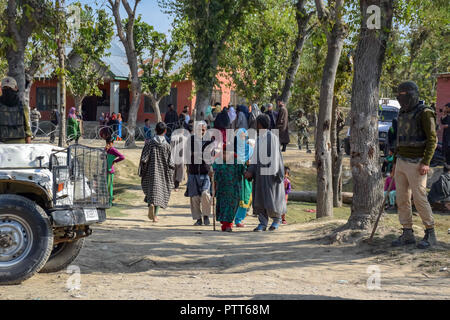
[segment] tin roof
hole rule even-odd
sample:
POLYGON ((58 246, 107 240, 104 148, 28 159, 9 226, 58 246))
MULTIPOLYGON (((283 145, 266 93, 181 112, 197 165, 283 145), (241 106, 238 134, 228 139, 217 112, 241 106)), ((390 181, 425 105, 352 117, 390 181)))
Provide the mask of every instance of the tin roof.
MULTIPOLYGON (((112 78, 117 79, 129 79, 130 69, 128 65, 125 49, 118 38, 112 41, 111 46, 107 51, 111 55, 107 56, 104 56, 101 60, 108 66, 111 73, 112 78)), ((38 78, 49 78, 53 77, 54 69, 53 65, 47 64, 42 68, 41 72, 37 73, 35 77, 38 78)), ((71 47, 65 47, 65 53, 67 57, 71 53, 72 49, 71 47)))

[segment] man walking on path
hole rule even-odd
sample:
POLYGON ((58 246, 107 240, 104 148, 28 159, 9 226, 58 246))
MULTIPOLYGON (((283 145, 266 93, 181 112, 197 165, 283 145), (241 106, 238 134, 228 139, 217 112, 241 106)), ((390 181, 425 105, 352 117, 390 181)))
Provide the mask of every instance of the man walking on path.
POLYGON ((141 183, 142 189, 145 195, 145 202, 148 203, 148 216, 154 223, 158 221, 157 217, 159 208, 167 208, 173 186, 173 171, 175 167, 173 161, 171 153, 171 147, 165 137, 168 128, 164 122, 158 122, 155 129, 157 135, 146 142, 142 152, 139 171, 139 175, 142 179, 141 183))
POLYGON ((261 115, 257 118, 258 128, 258 138, 256 144, 256 148, 245 176, 246 179, 254 181, 253 190, 253 202, 254 212, 258 213, 259 225, 253 231, 258 232, 265 231, 268 224, 269 217, 274 220, 268 231, 276 230, 280 226, 282 215, 287 213, 284 183, 284 167, 279 145, 278 138, 269 130, 270 120, 267 115, 261 115))
POLYGON ((419 89, 414 82, 408 81, 399 85, 397 99, 401 106, 398 119, 395 171, 396 190, 397 202, 400 223, 403 227, 403 233, 398 239, 392 242, 393 247, 416 243, 412 227, 411 192, 414 199, 415 206, 426 228, 424 238, 419 242, 418 247, 424 249, 436 244, 437 242, 434 227, 434 221, 431 207, 427 199, 426 185, 430 162, 434 153, 437 141, 436 134, 436 121, 434 111, 429 107, 419 103, 419 89))
POLYGON ((0 97, 0 143, 15 144, 31 143, 31 139, 32 133, 29 118, 29 110, 23 104, 19 97, 17 83, 15 79, 11 77, 7 77, 1 81, 2 93, 0 97))
POLYGON ((285 152, 287 146, 290 141, 288 126, 289 122, 288 114, 288 110, 287 109, 282 101, 278 101, 278 115, 276 123, 276 129, 278 129, 279 133, 279 137, 280 143, 282 146, 282 152, 285 152))
POLYGON ((203 136, 206 134, 207 124, 203 120, 195 123, 194 133, 188 140, 188 147, 190 150, 190 162, 188 165, 188 176, 187 189, 185 193, 185 196, 190 198, 190 203, 192 218, 197 221, 193 225, 200 226, 203 222, 205 226, 210 224, 211 208, 211 202, 212 200, 210 192, 211 188, 211 178, 213 174, 212 166, 206 163, 203 158, 203 151, 212 142, 203 140, 203 136))

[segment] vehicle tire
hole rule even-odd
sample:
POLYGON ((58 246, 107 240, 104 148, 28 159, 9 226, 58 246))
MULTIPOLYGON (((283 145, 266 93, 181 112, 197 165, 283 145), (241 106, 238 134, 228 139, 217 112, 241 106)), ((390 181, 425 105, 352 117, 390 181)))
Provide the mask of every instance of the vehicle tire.
POLYGON ((345 138, 344 141, 344 147, 346 155, 350 155, 350 143, 348 138, 345 138))
POLYGON ((53 249, 49 258, 47 262, 44 267, 39 271, 42 273, 46 273, 57 272, 64 269, 72 263, 76 259, 80 252, 85 242, 85 238, 82 238, 75 241, 59 243, 53 246, 53 249))
POLYGON ((53 234, 50 221, 44 210, 34 202, 24 197, 16 195, 0 195, 0 284, 18 284, 29 278, 42 269, 49 257, 53 247, 53 234))

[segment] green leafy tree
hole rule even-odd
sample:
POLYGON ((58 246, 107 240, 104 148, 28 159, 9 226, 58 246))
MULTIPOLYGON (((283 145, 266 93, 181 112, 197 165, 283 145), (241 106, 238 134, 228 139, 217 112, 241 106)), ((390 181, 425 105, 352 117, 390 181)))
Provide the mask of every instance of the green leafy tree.
POLYGON ((319 20, 327 39, 327 54, 324 65, 320 90, 319 111, 316 139, 316 152, 315 157, 317 165, 317 218, 333 215, 332 165, 331 142, 331 128, 334 94, 335 96, 335 83, 337 71, 344 43, 344 39, 348 30, 343 18, 345 13, 344 0, 328 1, 327 7, 322 0, 315 0, 319 20))
POLYGON ((351 163, 354 187, 351 215, 345 228, 356 229, 368 229, 381 208, 383 195, 381 169, 379 163, 379 155, 377 117, 379 105, 379 93, 381 72, 392 27, 395 0, 384 0, 380 1, 370 0, 360 0, 361 27, 355 55, 353 84, 352 84, 350 140, 351 152, 351 163), (372 15, 368 9, 371 5, 378 5, 380 9, 379 22, 379 27, 369 27, 372 15))
POLYGON ((240 96, 245 97, 248 101, 257 102, 271 99, 279 94, 282 86, 285 75, 289 66, 292 49, 296 34, 295 8, 289 3, 274 1, 269 1, 270 5, 267 9, 248 16, 244 23, 234 31, 226 45, 226 49, 221 56, 220 64, 224 71, 231 76, 236 90, 240 96))
MULTIPOLYGON (((44 60, 38 61, 41 59, 43 51, 38 48, 33 48, 34 45, 38 45, 46 42, 46 30, 54 25, 56 13, 52 6, 52 2, 47 0, 25 0, 21 1, 9 0, 6 5, 2 4, 6 9, 0 12, 0 37, 2 41, 0 43, 0 55, 5 57, 8 65, 8 75, 16 79, 18 85, 19 93, 27 108, 28 107, 29 95, 34 74, 42 64, 44 60)), ((49 56, 47 51, 46 56, 49 56)))
POLYGON ((178 70, 174 70, 181 58, 185 55, 183 39, 180 35, 180 30, 176 29, 172 32, 170 39, 164 34, 156 31, 152 26, 140 20, 140 16, 136 21, 134 32, 134 36, 139 65, 143 72, 140 79, 142 84, 142 92, 151 99, 154 111, 156 112, 158 123, 162 120, 159 104, 162 98, 170 94, 171 83, 184 79, 185 75, 182 67, 178 70))
POLYGON ((196 99, 195 107, 197 120, 204 118, 204 112, 211 99, 212 91, 217 82, 218 69, 220 56, 226 48, 226 43, 230 38, 232 32, 241 26, 248 17, 258 9, 262 9, 263 1, 261 0, 159 0, 164 9, 175 16, 175 23, 184 26, 186 39, 190 52, 190 57, 192 61, 191 71, 191 75, 195 83, 196 99))
POLYGON ((436 74, 450 71, 450 67, 448 63, 450 59, 450 32, 448 27, 450 20, 448 13, 450 9, 450 2, 441 0, 431 1, 418 1, 414 0, 408 2, 400 1, 396 7, 392 36, 387 48, 386 59, 382 74, 381 89, 384 97, 394 97, 399 83, 408 79, 415 81, 421 89, 421 97, 428 104, 435 101, 436 91, 436 74))
POLYGON ((111 40, 114 34, 113 29, 113 23, 105 10, 100 9, 95 11, 88 6, 85 6, 80 15, 80 26, 76 39, 72 45, 73 49, 69 56, 67 78, 67 85, 69 92, 73 95, 77 110, 81 111, 82 103, 86 96, 95 95, 100 96, 102 93, 98 86, 102 83, 105 76, 109 70, 102 60, 102 57, 107 56, 107 51, 110 47, 111 40))
POLYGON ((109 5, 114 17, 117 30, 117 34, 125 49, 127 57, 128 64, 130 68, 131 80, 130 89, 132 100, 128 120, 128 128, 129 138, 126 143, 126 147, 132 148, 136 147, 135 138, 136 121, 141 99, 142 91, 142 85, 139 76, 139 68, 134 36, 134 28, 136 20, 136 9, 141 0, 135 0, 133 8, 127 0, 108 0, 109 5), (127 15, 127 19, 122 20, 120 11, 122 5, 127 15))

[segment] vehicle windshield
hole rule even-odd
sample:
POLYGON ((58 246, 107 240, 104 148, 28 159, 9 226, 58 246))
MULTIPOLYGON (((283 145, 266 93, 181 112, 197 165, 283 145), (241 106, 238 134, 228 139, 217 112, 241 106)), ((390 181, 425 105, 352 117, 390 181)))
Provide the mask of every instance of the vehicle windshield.
POLYGON ((387 122, 391 122, 398 116, 398 112, 397 111, 389 110, 379 110, 378 114, 379 118, 380 121, 387 122))

